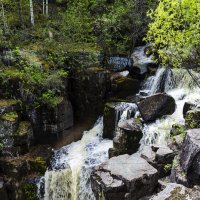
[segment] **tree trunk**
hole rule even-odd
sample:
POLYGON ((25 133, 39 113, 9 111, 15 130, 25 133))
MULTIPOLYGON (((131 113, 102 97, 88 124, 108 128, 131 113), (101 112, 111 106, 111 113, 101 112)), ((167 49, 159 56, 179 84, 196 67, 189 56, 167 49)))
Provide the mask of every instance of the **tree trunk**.
POLYGON ((48 0, 46 0, 46 16, 48 19, 48 0))
POLYGON ((43 15, 45 15, 45 0, 43 0, 43 15))
POLYGON ((31 25, 34 26, 34 17, 33 6, 33 2, 34 1, 30 0, 30 13, 31 21, 31 25))
POLYGON ((7 26, 5 16, 4 6, 2 0, 0 0, 2 12, 2 17, 5 31, 7 28, 7 26))

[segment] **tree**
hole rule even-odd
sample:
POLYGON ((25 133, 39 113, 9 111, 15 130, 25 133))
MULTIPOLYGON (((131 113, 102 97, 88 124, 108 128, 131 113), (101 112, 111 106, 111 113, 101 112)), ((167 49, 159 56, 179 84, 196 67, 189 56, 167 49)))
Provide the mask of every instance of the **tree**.
POLYGON ((33 6, 33 2, 34 1, 30 0, 30 15, 31 21, 31 25, 34 26, 34 17, 33 6))
POLYGON ((161 0, 158 6, 155 11, 151 10, 148 15, 149 15, 152 21, 149 25, 149 30, 145 40, 153 45, 153 51, 156 52, 158 61, 165 65, 170 64, 176 67, 180 67, 184 65, 189 65, 200 66, 200 17, 200 0, 161 0))

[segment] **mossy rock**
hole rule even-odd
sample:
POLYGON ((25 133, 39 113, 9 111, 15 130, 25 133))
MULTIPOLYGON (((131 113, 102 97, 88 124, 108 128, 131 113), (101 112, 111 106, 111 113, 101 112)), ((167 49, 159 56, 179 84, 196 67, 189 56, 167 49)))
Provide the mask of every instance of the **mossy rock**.
POLYGON ((127 77, 120 77, 116 79, 113 82, 112 86, 112 90, 115 96, 122 98, 129 96, 132 96, 139 92, 140 84, 140 82, 138 80, 127 77))
POLYGON ((200 128, 200 109, 193 109, 195 110, 191 110, 186 113, 185 122, 186 128, 192 129, 196 128, 200 128))
POLYGON ((20 110, 20 105, 19 101, 12 99, 0 99, 0 113, 1 115, 5 113, 16 112, 20 110))

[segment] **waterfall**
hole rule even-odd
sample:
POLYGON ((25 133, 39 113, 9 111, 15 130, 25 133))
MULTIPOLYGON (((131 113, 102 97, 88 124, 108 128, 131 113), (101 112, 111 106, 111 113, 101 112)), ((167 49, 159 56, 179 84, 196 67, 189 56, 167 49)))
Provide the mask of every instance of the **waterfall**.
POLYGON ((90 131, 85 131, 83 136, 81 140, 73 143, 69 145, 65 146, 58 150, 54 152, 54 154, 51 165, 51 169, 47 171, 44 176, 40 181, 39 186, 39 195, 40 199, 49 200, 95 200, 90 184, 90 175, 93 168, 108 159, 108 149, 112 147, 112 140, 102 140, 103 126, 103 120, 101 117, 90 131), (42 193, 42 188, 44 190, 42 193))
MULTIPOLYGON (((175 112, 172 115, 166 116, 160 119, 157 119, 155 122, 144 125, 143 134, 143 138, 141 141, 141 149, 143 145, 158 144, 166 144, 166 138, 170 133, 171 128, 173 124, 177 123, 178 124, 184 124, 183 111, 183 107, 185 102, 191 102, 197 105, 200 103, 200 90, 194 81, 185 69, 168 69, 160 68, 157 72, 155 77, 151 78, 153 79, 149 94, 153 94, 159 91, 160 85, 164 85, 164 89, 163 91, 170 95, 175 99, 177 107, 175 112), (167 69, 168 71, 164 77, 163 75, 167 69)), ((196 76, 196 80, 200 81, 200 75, 194 72, 191 72, 196 76)), ((149 83, 145 83, 147 87, 149 87, 149 83)))
POLYGON ((152 95, 156 93, 162 92, 166 92, 173 88, 174 86, 174 76, 172 70, 169 68, 164 68, 160 67, 157 71, 155 76, 152 76, 147 79, 144 83, 142 88, 142 92, 143 91, 149 95, 152 95))

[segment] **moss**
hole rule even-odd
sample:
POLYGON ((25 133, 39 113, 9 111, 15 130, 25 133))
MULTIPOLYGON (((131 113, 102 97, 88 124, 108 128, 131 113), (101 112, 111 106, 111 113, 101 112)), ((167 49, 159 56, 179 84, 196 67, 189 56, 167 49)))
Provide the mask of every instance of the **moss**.
POLYGON ((9 99, 0 99, 0 107, 7 107, 10 106, 15 105, 19 102, 17 100, 9 99))
POLYGON ((1 119, 4 120, 8 121, 13 122, 17 120, 19 116, 18 115, 16 112, 8 112, 10 113, 6 113, 0 116, 1 119))
POLYGON ((29 129, 31 125, 30 122, 25 121, 21 121, 23 122, 20 122, 19 127, 17 131, 17 135, 22 136, 23 136, 27 135, 28 131, 28 129, 29 129))
POLYGON ((105 70, 103 68, 99 67, 91 67, 86 70, 90 72, 95 72, 93 73, 98 72, 96 73, 100 72, 103 72, 105 70))
POLYGON ((21 188, 22 188, 23 194, 23 198, 27 200, 35 200, 39 199, 37 197, 37 186, 31 183, 24 183, 21 188))
POLYGON ((40 156, 36 157, 33 161, 31 158, 30 163, 32 171, 40 173, 41 175, 44 174, 47 168, 47 164, 46 161, 41 157, 40 156))

